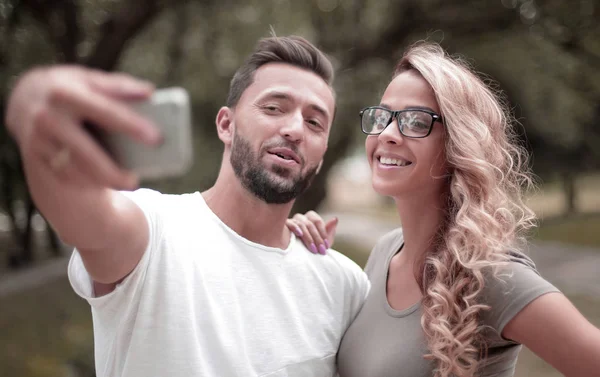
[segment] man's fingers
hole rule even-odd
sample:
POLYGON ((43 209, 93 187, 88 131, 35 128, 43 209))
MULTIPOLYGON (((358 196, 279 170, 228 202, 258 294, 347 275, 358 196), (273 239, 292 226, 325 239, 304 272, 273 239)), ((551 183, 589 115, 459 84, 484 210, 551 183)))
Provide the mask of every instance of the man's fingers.
MULTIPOLYGON (((132 189, 137 187, 137 178, 131 173, 121 169, 90 135, 73 120, 65 116, 61 116, 57 115, 54 119, 49 119, 47 124, 42 129, 49 134, 45 137, 49 140, 55 139, 59 149, 54 156, 50 157, 50 161, 56 160, 56 158, 60 157, 60 153, 68 153, 68 161, 62 162, 65 166, 76 162, 80 166, 82 171, 93 180, 102 185, 117 189, 132 189)), ((56 170, 62 170, 64 166, 59 166, 56 170)))
POLYGON ((117 99, 128 100, 142 100, 150 97, 154 90, 154 85, 149 82, 137 79, 129 75, 121 73, 109 73, 101 71, 88 71, 87 76, 89 85, 95 90, 103 94, 117 99))
POLYGON ((51 101, 60 107, 67 108, 82 120, 89 121, 109 132, 120 132, 125 134, 135 140, 149 144, 155 144, 160 141, 161 135, 153 124, 137 113, 126 104, 121 101, 111 99, 111 98, 80 86, 67 86, 69 87, 59 88, 54 90, 51 96, 51 101))

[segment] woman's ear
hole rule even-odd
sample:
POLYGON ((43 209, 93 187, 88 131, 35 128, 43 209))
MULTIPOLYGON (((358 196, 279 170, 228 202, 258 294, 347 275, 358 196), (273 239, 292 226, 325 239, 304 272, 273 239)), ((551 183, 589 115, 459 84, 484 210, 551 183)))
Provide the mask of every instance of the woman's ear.
POLYGON ((216 124, 218 136, 225 145, 231 145, 233 137, 234 129, 233 115, 233 111, 230 107, 222 106, 218 112, 216 118, 216 124))

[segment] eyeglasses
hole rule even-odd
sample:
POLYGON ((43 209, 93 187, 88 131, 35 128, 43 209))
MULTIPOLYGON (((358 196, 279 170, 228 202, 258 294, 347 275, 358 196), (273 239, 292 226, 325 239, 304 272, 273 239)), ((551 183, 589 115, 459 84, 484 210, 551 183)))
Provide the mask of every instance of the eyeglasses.
POLYGON ((395 117, 397 121, 400 133, 406 137, 413 138, 423 138, 428 136, 431 132, 434 123, 437 121, 441 123, 441 117, 435 113, 424 109, 412 109, 393 111, 383 107, 377 106, 371 106, 360 111, 361 123, 362 132, 368 135, 380 135, 388 125, 392 123, 395 117))

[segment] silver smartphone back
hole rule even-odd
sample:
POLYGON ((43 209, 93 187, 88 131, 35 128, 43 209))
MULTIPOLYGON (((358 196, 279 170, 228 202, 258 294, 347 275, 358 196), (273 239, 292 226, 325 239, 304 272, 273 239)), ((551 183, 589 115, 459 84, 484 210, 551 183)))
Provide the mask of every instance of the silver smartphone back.
POLYGON ((127 136, 122 134, 103 133, 98 135, 99 141, 116 162, 121 166, 136 173, 142 179, 154 179, 181 176, 188 172, 193 162, 193 145, 191 127, 191 115, 189 97, 185 89, 177 87, 156 90, 150 99, 146 101, 132 104, 133 109, 153 122, 159 129, 164 139, 163 143, 157 146, 150 146, 135 142, 127 136))

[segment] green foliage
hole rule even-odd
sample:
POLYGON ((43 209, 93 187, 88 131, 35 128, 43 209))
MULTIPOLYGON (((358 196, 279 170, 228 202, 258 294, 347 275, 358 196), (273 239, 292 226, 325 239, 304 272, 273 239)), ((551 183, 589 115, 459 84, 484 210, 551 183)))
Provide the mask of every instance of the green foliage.
MULTIPOLYGON (((153 81, 158 86, 181 85, 190 91, 193 104, 195 163, 190 174, 178 179, 146 184, 170 192, 204 190, 213 183, 220 166, 222 146, 216 135, 214 120, 217 111, 225 100, 231 76, 258 39, 269 34, 272 28, 278 35, 299 34, 310 39, 329 53, 338 71, 335 85, 338 95, 338 109, 324 166, 308 193, 297 203, 296 212, 316 208, 326 194, 326 177, 334 164, 364 142, 358 126, 358 110, 366 105, 377 103, 389 79, 393 67, 406 45, 420 39, 439 41, 451 52, 466 55, 475 66, 500 82, 526 129, 537 172, 586 171, 600 167, 600 154, 597 147, 600 142, 600 75, 597 71, 600 54, 598 13, 590 0, 568 2, 553 0, 542 4, 521 0, 380 0, 316 0, 305 2, 286 0, 217 1, 183 0, 66 0, 62 1, 2 0, 0 6, 0 53, 0 102, 4 99, 19 74, 34 66, 59 62, 74 62, 102 69, 124 71, 153 81)), ((4 134, 0 143, 7 142, 4 134)), ((15 185, 22 190, 22 182, 15 185)))
MULTIPOLYGON (((214 131, 214 116, 226 97, 230 77, 259 37, 268 35, 271 28, 279 35, 301 34, 314 41, 329 53, 339 69, 336 87, 339 94, 337 123, 332 136, 332 149, 323 173, 361 136, 356 125, 358 109, 369 103, 375 103, 389 79, 391 69, 407 43, 424 38, 439 40, 451 51, 464 54, 475 61, 477 67, 492 74, 510 94, 512 103, 518 103, 523 124, 542 140, 536 165, 541 169, 559 164, 550 153, 543 153, 545 146, 556 144, 568 151, 579 148, 589 139, 583 125, 591 124, 600 93, 600 76, 594 68, 600 59, 600 45, 595 37, 598 33, 597 12, 590 11, 590 1, 580 1, 575 5, 552 0, 538 7, 530 2, 490 0, 416 1, 359 1, 321 0, 305 3, 282 0, 234 2, 180 0, 168 2, 148 0, 140 2, 111 0, 71 1, 39 3, 32 1, 5 1, 0 13, 17 20, 7 31, 2 46, 7 54, 5 69, 0 70, 0 79, 8 87, 17 74, 34 65, 71 60, 105 69, 117 69, 152 80, 159 86, 181 85, 190 91, 194 104, 196 163, 190 175, 177 181, 158 184, 176 191, 207 188, 217 174, 221 148, 214 131), (68 18, 69 11, 78 17, 68 18)), ((560 157, 579 158, 584 156, 564 154, 560 157)))

